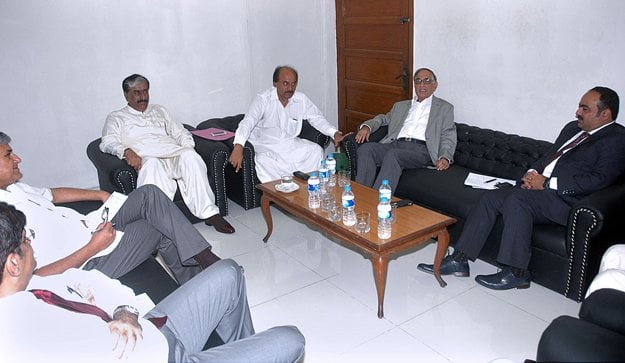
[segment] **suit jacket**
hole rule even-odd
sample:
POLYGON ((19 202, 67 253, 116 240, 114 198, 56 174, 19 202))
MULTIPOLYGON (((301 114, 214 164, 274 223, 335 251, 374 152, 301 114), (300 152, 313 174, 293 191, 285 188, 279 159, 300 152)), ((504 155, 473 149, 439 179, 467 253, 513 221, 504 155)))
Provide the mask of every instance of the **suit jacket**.
MULTIPOLYGON (((456 127, 454 121, 454 112, 452 104, 442 99, 432 96, 432 102, 425 134, 427 148, 434 166, 438 160, 443 157, 452 162, 456 147, 457 141, 456 127)), ((402 127, 410 109, 412 100, 406 100, 395 103, 389 113, 378 115, 372 119, 361 124, 370 127, 372 133, 376 131, 379 127, 388 125, 388 134, 379 142, 384 143, 389 143, 395 141, 402 127)))
MULTIPOLYGON (((561 156, 554 167, 551 177, 557 177, 557 194, 571 205, 583 197, 613 184, 625 173, 625 127, 617 123, 613 123, 591 135, 581 143, 561 156)), ((542 168, 544 161, 564 145, 568 140, 581 131, 576 121, 571 121, 564 127, 556 140, 552 149, 534 164, 535 169, 542 168)))

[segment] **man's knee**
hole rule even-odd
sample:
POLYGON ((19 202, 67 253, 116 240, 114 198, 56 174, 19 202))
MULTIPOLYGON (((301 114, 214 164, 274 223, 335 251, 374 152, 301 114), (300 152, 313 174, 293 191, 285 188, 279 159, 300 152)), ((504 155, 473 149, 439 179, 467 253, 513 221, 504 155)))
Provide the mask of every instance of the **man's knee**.
POLYGON ((243 278, 243 270, 241 266, 231 259, 223 259, 209 266, 205 271, 206 271, 213 276, 217 276, 223 280, 234 280, 235 282, 243 278))
POLYGON ((146 184, 139 187, 131 192, 129 196, 133 194, 141 195, 144 198, 163 198, 169 200, 169 199, 159 187, 153 184, 146 184))
POLYGON ((257 334, 270 337, 270 341, 277 346, 282 347, 288 347, 289 351, 283 352, 287 355, 297 356, 296 361, 303 356, 305 347, 305 338, 297 327, 288 325, 289 326, 277 326, 257 334))
POLYGON ((141 170, 154 169, 152 168, 162 169, 162 165, 161 162, 158 158, 150 157, 143 157, 141 163, 141 170))

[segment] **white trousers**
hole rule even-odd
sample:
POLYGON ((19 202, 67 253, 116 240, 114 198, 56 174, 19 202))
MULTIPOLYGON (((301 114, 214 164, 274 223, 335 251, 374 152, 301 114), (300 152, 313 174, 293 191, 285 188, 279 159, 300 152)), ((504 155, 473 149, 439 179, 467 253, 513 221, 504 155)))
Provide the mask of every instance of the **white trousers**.
POLYGON ((280 150, 288 150, 279 152, 268 150, 266 145, 262 147, 255 148, 255 155, 256 172, 259 180, 263 183, 270 181, 279 179, 284 175, 291 175, 295 171, 308 172, 318 170, 321 161, 323 157, 323 150, 319 145, 310 141, 299 138, 289 140, 285 140, 285 144, 280 145, 280 150), (257 152, 256 150, 266 150, 257 152))
POLYGON ((610 247, 604 254, 601 261, 599 272, 590 285, 585 296, 588 297, 594 291, 604 288, 611 288, 625 292, 625 244, 618 244, 610 247))
POLYGON ((153 184, 157 186, 172 200, 178 187, 179 187, 183 200, 191 212, 193 214, 200 219, 206 219, 219 213, 219 209, 215 204, 215 197, 208 181, 206 164, 196 151, 192 149, 188 149, 181 152, 179 156, 168 158, 153 158, 149 157, 143 158, 141 168, 138 174, 137 186, 141 186, 147 184, 153 184))

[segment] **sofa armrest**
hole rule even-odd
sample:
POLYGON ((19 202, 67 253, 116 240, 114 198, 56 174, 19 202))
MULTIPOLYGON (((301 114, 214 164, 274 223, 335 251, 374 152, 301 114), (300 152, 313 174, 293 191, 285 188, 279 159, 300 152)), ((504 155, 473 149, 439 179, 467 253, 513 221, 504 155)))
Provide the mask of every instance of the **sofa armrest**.
POLYGON ((617 241, 625 240, 625 229, 622 228, 622 224, 625 219, 625 203, 621 202, 625 199, 625 183, 618 183, 609 187, 594 193, 582 199, 573 206, 570 214, 567 228, 566 245, 569 257, 569 270, 565 295, 577 301, 581 301, 589 284, 597 273, 603 253, 617 241))
MULTIPOLYGON (((228 159, 230 154, 230 150, 224 143, 210 140, 197 136, 193 135, 196 151, 201 157, 205 163, 208 171, 207 178, 215 196, 215 203, 219 209, 222 216, 228 215, 228 205, 226 195, 226 186, 225 169, 228 164, 228 159)), ((187 130, 192 131, 196 129, 194 127, 185 124, 184 126, 187 130)))
MULTIPOLYGON (((226 193, 227 197, 243 207, 246 211, 247 210, 260 206, 260 192, 254 187, 259 181, 255 173, 254 146, 247 141, 243 147, 243 159, 241 168, 239 172, 235 172, 233 167, 226 160, 225 173, 226 193)), ((239 123, 243 118, 243 114, 238 115, 211 119, 202 122, 197 125, 197 129, 205 129, 213 127, 235 132, 239 123)), ((233 138, 221 141, 228 151, 228 158, 233 146, 233 138)))
POLYGON ((579 316, 582 319, 623 335, 625 335, 625 309, 622 308, 625 306, 625 292, 614 289, 601 289, 594 292, 587 298, 583 302, 580 309, 579 316))
MULTIPOLYGON (((342 140, 343 149, 347 156, 349 163, 349 170, 351 173, 352 179, 355 179, 356 174, 357 162, 357 150, 360 144, 355 141, 355 137, 356 133, 348 135, 342 140)), ((386 135, 388 131, 388 126, 381 126, 380 128, 370 135, 368 142, 378 142, 383 139, 386 135)))
POLYGON ((87 155, 94 165, 97 171, 100 189, 110 192, 119 192, 125 194, 129 194, 132 190, 136 189, 136 185, 137 175, 136 171, 124 161, 113 155, 100 151, 99 146, 102 138, 98 138, 90 143, 87 148, 87 155))
POLYGON ((307 120, 303 120, 302 128, 298 137, 311 141, 316 143, 322 147, 324 150, 331 138, 329 136, 325 135, 316 129, 312 126, 310 124, 307 120))

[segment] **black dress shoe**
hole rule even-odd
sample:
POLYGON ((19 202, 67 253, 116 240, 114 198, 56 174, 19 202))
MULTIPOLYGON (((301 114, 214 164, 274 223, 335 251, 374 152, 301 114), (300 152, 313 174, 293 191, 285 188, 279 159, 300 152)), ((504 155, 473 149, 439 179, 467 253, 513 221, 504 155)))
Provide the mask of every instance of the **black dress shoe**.
MULTIPOLYGON (((447 255, 441 263, 440 270, 441 275, 452 275, 459 277, 468 277, 470 274, 468 261, 458 262, 453 259, 452 255, 447 255)), ((427 273, 434 274, 434 265, 421 263, 417 266, 418 270, 422 271, 427 273)))
POLYGON ((480 275, 476 276, 475 281, 482 286, 495 290, 507 290, 516 288, 519 289, 525 289, 530 287, 530 276, 528 271, 523 276, 519 277, 514 275, 510 267, 504 267, 502 270, 495 274, 487 275, 480 275))
POLYGON ((216 231, 221 232, 219 233, 231 234, 235 232, 235 231, 234 227, 227 222, 221 215, 217 214, 216 215, 209 217, 211 218, 206 219, 205 224, 214 227, 216 231))

